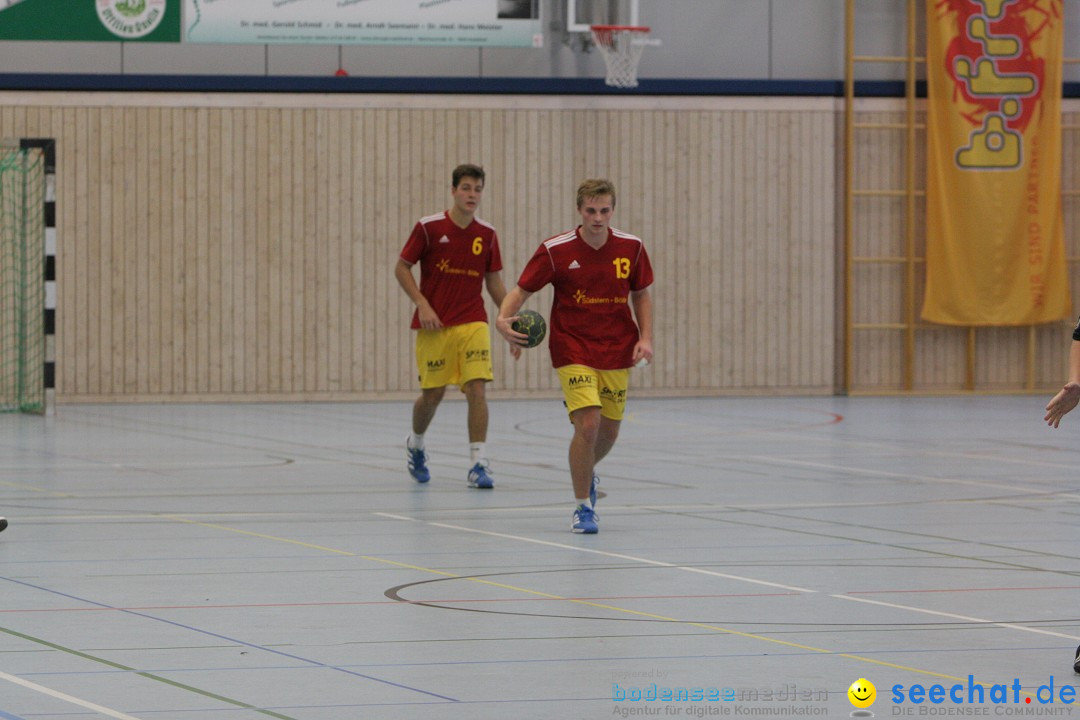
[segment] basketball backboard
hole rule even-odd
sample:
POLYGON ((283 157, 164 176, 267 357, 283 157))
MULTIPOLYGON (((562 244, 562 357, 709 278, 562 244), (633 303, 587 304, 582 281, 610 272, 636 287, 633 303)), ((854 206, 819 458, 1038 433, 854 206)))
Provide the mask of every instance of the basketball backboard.
POLYGON ((639 25, 639 0, 566 0, 567 32, 590 34, 592 25, 639 25))

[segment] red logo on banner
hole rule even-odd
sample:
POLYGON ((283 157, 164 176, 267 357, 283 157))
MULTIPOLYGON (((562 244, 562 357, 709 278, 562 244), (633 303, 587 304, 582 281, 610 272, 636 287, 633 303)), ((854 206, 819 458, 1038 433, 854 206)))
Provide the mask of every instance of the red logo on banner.
POLYGON ((957 31, 945 50, 945 73, 954 83, 953 102, 963 101, 968 107, 959 114, 974 128, 969 146, 956 152, 956 163, 960 168, 976 170, 1015 168, 1021 164, 1021 135, 1036 116, 1046 76, 1045 61, 1034 54, 1035 41, 1058 19, 1050 15, 1059 11, 1055 4, 1048 12, 1038 0, 939 0, 936 6, 939 17, 953 16, 957 31))

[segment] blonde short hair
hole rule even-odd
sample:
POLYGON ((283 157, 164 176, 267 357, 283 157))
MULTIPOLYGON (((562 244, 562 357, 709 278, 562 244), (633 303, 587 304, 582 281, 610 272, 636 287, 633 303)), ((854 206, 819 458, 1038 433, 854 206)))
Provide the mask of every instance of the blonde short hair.
POLYGON ((580 209, 587 199, 593 198, 605 195, 610 195, 612 199, 612 206, 614 207, 616 200, 616 193, 615 188, 612 182, 606 179, 587 179, 581 183, 577 191, 577 207, 580 209))

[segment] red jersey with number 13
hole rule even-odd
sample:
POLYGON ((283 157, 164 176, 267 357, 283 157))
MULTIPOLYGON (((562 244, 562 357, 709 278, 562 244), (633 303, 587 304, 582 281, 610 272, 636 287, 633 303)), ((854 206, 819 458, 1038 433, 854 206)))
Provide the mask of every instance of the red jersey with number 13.
MULTIPOLYGON (((419 219, 399 256, 411 265, 421 262, 420 290, 446 327, 473 322, 487 322, 488 318, 482 294, 486 273, 502 271, 501 257, 494 227, 475 217, 465 229, 461 228, 449 218, 448 211, 419 219)), ((420 328, 418 311, 414 311, 411 324, 412 329, 420 328)))
POLYGON ((554 298, 549 320, 550 332, 549 346, 554 368, 577 363, 599 370, 629 368, 632 364, 633 349, 640 336, 628 302, 629 294, 649 287, 653 281, 653 271, 642 241, 633 235, 609 227, 607 242, 597 250, 582 240, 580 228, 546 240, 528 262, 517 284, 532 294, 551 282, 554 289, 554 298))

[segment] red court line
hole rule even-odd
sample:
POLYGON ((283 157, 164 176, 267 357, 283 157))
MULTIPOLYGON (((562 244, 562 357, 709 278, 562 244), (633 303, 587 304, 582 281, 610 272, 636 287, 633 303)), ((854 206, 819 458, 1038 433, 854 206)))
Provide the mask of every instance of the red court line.
POLYGON ((718 433, 724 436, 730 437, 768 433, 804 430, 838 424, 844 421, 844 415, 829 411, 801 408, 795 408, 796 410, 829 416, 830 419, 819 422, 798 422, 787 425, 755 427, 742 430, 718 433))
MULTIPOLYGON (((0 609, 0 614, 21 613, 111 612, 166 610, 245 609, 266 608, 360 606, 377 605, 401 605, 402 601, 385 600, 381 601, 352 601, 296 603, 233 604, 118 607, 0 609)), ((503 603, 567 601, 601 601, 624 600, 720 598, 741 598, 795 596, 801 593, 756 593, 750 594, 663 595, 544 598, 460 599, 455 600, 427 599, 410 601, 406 604, 448 604, 503 603)))
POLYGON ((844 594, 853 595, 893 594, 912 593, 935 593, 1000 592, 1033 591, 1056 590, 1067 590, 1080 589, 1080 586, 1048 586, 1046 587, 1002 587, 980 588, 949 588, 927 589, 896 589, 865 591, 849 591, 844 594))

